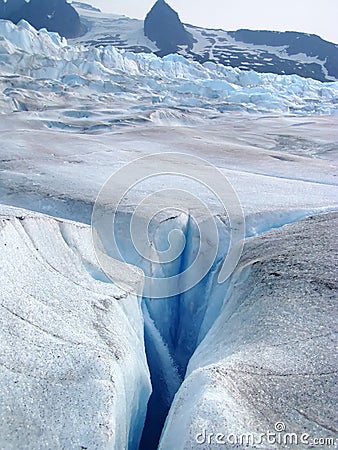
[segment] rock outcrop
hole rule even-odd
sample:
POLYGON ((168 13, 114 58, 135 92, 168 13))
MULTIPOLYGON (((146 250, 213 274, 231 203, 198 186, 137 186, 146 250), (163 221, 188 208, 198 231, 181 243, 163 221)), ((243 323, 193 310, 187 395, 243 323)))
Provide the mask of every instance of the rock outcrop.
POLYGON ((77 11, 65 0, 31 0, 27 2, 24 0, 9 0, 5 2, 0 0, 0 19, 5 19, 17 23, 22 19, 24 19, 37 29, 45 28, 49 31, 57 32, 62 36, 69 38, 73 38, 79 36, 85 32, 85 28, 81 21, 77 11))
POLYGON ((159 49, 158 55, 163 56, 167 54, 177 52, 179 46, 184 45, 191 47, 194 41, 192 34, 186 30, 177 13, 163 0, 158 0, 147 15, 144 22, 144 35, 154 42, 155 42, 159 49))

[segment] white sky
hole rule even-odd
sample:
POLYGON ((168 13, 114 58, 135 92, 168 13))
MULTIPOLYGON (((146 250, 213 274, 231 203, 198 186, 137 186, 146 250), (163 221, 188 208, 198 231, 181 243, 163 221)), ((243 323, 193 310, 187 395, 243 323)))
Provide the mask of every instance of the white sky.
MULTIPOLYGON (((239 28, 300 31, 317 34, 326 39, 338 44, 338 0, 166 0, 178 13, 183 22, 206 27, 234 30, 239 28)), ((143 18, 156 0, 78 0, 97 6, 103 11, 126 15, 130 17, 143 18)))

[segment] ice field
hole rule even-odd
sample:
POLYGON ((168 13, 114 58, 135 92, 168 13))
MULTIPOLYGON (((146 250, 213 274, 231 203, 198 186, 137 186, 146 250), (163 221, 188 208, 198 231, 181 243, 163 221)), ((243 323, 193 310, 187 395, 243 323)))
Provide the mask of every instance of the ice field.
MULTIPOLYGON (((235 448, 234 444, 211 441, 203 448, 204 433, 266 433, 281 421, 289 432, 331 439, 335 429, 333 393, 336 372, 334 360, 337 236, 338 85, 290 76, 246 72, 209 63, 200 65, 173 54, 162 59, 150 54, 135 54, 110 47, 99 48, 71 45, 54 33, 34 30, 29 24, 0 21, 0 234, 1 282, 0 447, 6 449, 162 449, 235 448), (238 245, 245 245, 238 262, 224 282, 217 282, 222 264, 237 230, 238 245), (166 263, 147 259, 134 246, 143 241, 142 229, 148 230, 151 249, 177 252, 166 263), (203 259, 197 270, 203 272, 203 261, 215 250, 208 272, 194 283, 184 272, 202 249, 203 259), (121 197, 117 214, 110 203, 125 185, 133 188, 121 197), (145 163, 123 175, 124 167, 143 156, 145 163), (116 240, 120 256, 113 245, 111 223, 116 218, 116 240), (136 216, 136 242, 130 236, 132 221, 136 216), (142 180, 143 171, 157 176, 142 180), (177 291, 177 282, 191 287, 177 291), (201 229, 205 233, 204 248, 200 243, 201 229), (230 209, 224 212, 219 195, 230 209)), ((257 448, 289 448, 281 443, 262 443, 257 448)), ((299 444, 299 448, 309 448, 311 441, 299 444)))

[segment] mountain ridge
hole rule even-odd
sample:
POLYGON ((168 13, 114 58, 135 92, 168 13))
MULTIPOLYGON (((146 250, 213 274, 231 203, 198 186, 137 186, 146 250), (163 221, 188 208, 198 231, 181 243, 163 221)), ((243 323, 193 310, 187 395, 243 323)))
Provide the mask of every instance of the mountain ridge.
MULTIPOLYGON (((247 30, 227 31, 220 29, 206 28, 182 23, 177 13, 169 7, 175 16, 171 32, 176 27, 183 27, 183 44, 170 38, 173 36, 155 36, 147 30, 145 35, 145 21, 101 12, 96 8, 81 2, 73 2, 72 7, 78 12, 84 30, 81 34, 71 38, 71 43, 87 45, 91 47, 96 47, 113 45, 117 48, 138 53, 153 53, 162 57, 170 53, 176 53, 194 61, 202 63, 209 62, 248 71, 253 70, 258 73, 295 74, 305 78, 310 78, 324 82, 338 81, 338 45, 325 40, 318 36, 297 32, 285 32, 258 30, 247 30), (303 42, 303 49, 296 46, 293 41, 303 42), (313 53, 314 42, 317 50, 313 53), (260 39, 266 42, 258 42, 260 39)), ((165 4, 164 0, 160 0, 160 4, 165 4)), ((157 25, 157 29, 162 28, 157 25)))

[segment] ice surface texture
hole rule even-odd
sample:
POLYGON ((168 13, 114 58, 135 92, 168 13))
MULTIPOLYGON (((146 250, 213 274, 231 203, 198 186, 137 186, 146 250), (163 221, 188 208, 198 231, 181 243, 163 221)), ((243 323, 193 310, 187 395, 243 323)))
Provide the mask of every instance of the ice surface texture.
MULTIPOLYGON (((104 278, 96 264, 91 245, 91 236, 89 227, 18 210, 0 207, 0 284, 1 288, 0 321, 1 348, 0 377, 0 447, 7 450, 60 448, 117 449, 137 449, 141 435, 151 388, 144 348, 143 327, 140 300, 133 291, 124 291, 110 283, 101 282, 104 278)), ((116 262, 117 271, 125 271, 125 266, 116 262)))
MULTIPOLYGON (((86 447, 96 449, 137 448, 150 391, 149 377, 144 355, 143 324, 139 302, 134 295, 105 282, 95 262, 85 226, 2 206, 0 239, 1 253, 1 326, 2 342, 0 383, 3 397, 0 407, 1 446, 7 449, 21 449, 24 442, 33 449, 86 447)), ((336 214, 306 220, 271 232, 247 242, 245 252, 228 288, 221 294, 221 311, 215 314, 215 286, 209 285, 209 295, 204 298, 211 317, 212 327, 197 348, 189 363, 186 377, 173 402, 160 443, 160 449, 199 449, 196 438, 199 433, 243 434, 272 432, 276 423, 283 422, 288 432, 307 433, 312 437, 330 437, 334 429, 334 381, 336 374, 334 355, 335 316, 333 312, 337 287, 333 274, 337 253, 336 247, 338 218, 336 214)), ((159 333, 145 308, 146 329, 153 348, 148 357, 156 358, 157 370, 166 381, 166 390, 161 394, 170 401, 180 382, 159 333)), ((162 307, 151 309, 157 323, 166 323, 168 317, 162 307)), ((192 315, 180 318, 189 322, 192 315)), ((282 448, 270 445, 261 448, 282 448)))
MULTIPOLYGON (((332 437, 336 431, 334 392, 337 373, 337 361, 335 357, 335 332, 337 325, 334 311, 336 302, 337 282, 334 273, 337 256, 337 245, 338 215, 334 214, 305 220, 271 232, 247 242, 241 261, 233 276, 220 313, 211 329, 190 360, 185 381, 176 396, 170 411, 159 448, 163 450, 179 450, 233 448, 228 441, 226 445, 217 444, 215 439, 218 432, 226 436, 231 434, 239 436, 244 433, 256 434, 257 443, 259 433, 275 432, 276 423, 284 423, 287 433, 308 433, 309 438, 332 437), (202 443, 204 431, 209 435, 213 433, 211 444, 199 445, 196 438, 202 443)), ((262 445, 250 445, 249 448, 290 448, 275 444, 269 444, 265 438, 262 445)), ((309 444, 300 443, 298 448, 307 449, 309 444)), ((247 448, 244 444, 235 448, 247 448)))

